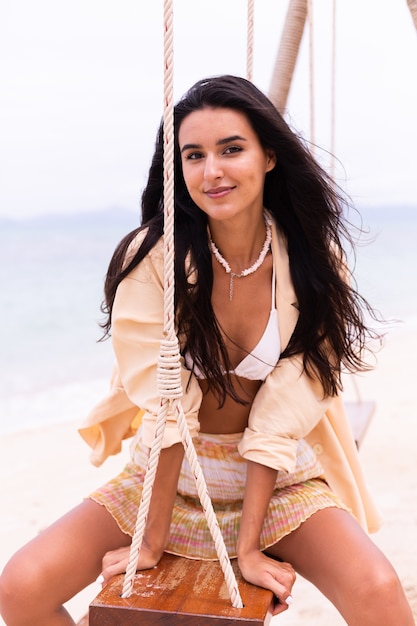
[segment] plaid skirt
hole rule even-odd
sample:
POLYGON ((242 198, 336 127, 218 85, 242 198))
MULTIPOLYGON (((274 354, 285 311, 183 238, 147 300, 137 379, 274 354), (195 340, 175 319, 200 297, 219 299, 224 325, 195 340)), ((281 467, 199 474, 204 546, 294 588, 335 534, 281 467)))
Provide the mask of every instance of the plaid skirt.
MULTIPOLYGON (((301 440, 298 445, 296 469, 294 473, 278 472, 276 484, 265 519, 260 539, 261 550, 266 549, 297 528, 315 512, 328 507, 346 508, 325 482, 322 470, 312 449, 305 441, 301 440)), ((200 433, 194 444, 223 537, 230 557, 235 558, 246 478, 246 461, 240 456, 237 447, 242 434, 214 435, 200 433)), ((185 457, 180 474, 170 529, 170 537, 166 552, 190 558, 205 560, 217 560, 217 553, 199 499, 194 477, 185 457)), ((139 506, 149 450, 137 436, 132 446, 132 459, 121 473, 88 496, 94 501, 106 507, 124 533, 133 535, 139 506)))

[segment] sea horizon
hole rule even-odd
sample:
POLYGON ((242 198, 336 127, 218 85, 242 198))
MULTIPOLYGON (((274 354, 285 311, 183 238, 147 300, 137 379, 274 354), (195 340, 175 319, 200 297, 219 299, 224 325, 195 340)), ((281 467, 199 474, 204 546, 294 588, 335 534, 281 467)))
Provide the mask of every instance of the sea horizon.
MULTIPOLYGON (((0 379, 0 434, 19 431, 69 421, 80 422, 107 391, 113 363, 111 341, 101 341, 103 315, 100 310, 105 273, 114 248, 123 236, 139 224, 139 213, 114 208, 104 211, 14 219, 0 217, 0 277, 2 288, 0 295, 1 324, 0 379)), ((360 293, 388 320, 399 320, 388 324, 391 333, 402 333, 417 328, 417 296, 413 287, 417 278, 417 254, 413 242, 417 224, 417 206, 360 209, 365 232, 357 249, 356 276, 360 293)))

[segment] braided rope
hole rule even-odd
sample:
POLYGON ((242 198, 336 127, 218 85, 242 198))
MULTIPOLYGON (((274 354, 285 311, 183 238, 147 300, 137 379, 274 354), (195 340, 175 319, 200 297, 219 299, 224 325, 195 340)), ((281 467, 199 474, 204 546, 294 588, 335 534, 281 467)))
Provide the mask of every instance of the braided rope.
POLYGON ((182 394, 179 367, 179 352, 171 313, 174 309, 174 280, 170 279, 174 272, 174 232, 173 225, 174 197, 173 154, 174 136, 173 111, 173 0, 164 0, 164 7, 164 338, 161 343, 161 350, 158 362, 157 375, 158 392, 161 400, 155 427, 155 435, 149 455, 138 514, 122 591, 122 597, 129 597, 133 589, 133 581, 136 571, 151 501, 152 493, 161 450, 171 394, 175 397, 182 394))
POLYGON ((133 583, 136 572, 148 515, 152 493, 153 486, 156 474, 168 410, 168 403, 162 401, 156 422, 155 437, 150 451, 142 492, 141 501, 139 507, 134 534, 131 545, 128 564, 123 584, 121 598, 129 598, 133 590, 133 583))
POLYGON ((213 508, 203 473, 188 428, 180 400, 182 393, 180 356, 178 340, 176 336, 174 314, 175 309, 174 238, 174 119, 173 96, 173 0, 164 0, 164 337, 161 343, 157 372, 157 387, 161 401, 155 428, 155 435, 149 455, 135 529, 121 595, 125 598, 131 595, 147 520, 166 422, 169 412, 176 416, 186 455, 195 478, 200 499, 211 534, 214 540, 220 564, 222 568, 232 604, 236 608, 243 607, 236 579, 213 508))
POLYGON ((247 78, 250 82, 252 80, 253 72, 253 61, 254 39, 254 0, 248 0, 247 7, 247 78))
POLYGON ((332 48, 331 71, 331 126, 330 149, 331 156, 330 157, 330 175, 333 180, 335 176, 335 130, 336 108, 336 0, 333 0, 332 5, 332 48))
POLYGON ((307 0, 307 10, 309 29, 309 80, 310 102, 310 144, 313 155, 315 151, 315 114, 314 81, 314 35, 313 12, 313 0, 307 0))
POLYGON ((176 402, 177 421, 185 451, 190 467, 195 477, 197 489, 200 500, 216 549, 218 558, 224 575, 227 588, 234 608, 243 608, 243 604, 236 579, 227 551, 208 491, 207 486, 195 449, 192 439, 189 432, 185 416, 180 402, 176 402))

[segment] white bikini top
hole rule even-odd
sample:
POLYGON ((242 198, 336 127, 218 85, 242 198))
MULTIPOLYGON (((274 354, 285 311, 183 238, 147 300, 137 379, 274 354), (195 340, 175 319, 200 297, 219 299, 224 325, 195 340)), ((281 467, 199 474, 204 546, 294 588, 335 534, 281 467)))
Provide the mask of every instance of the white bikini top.
MULTIPOLYGON (((278 318, 278 314, 275 302, 275 268, 273 268, 272 285, 272 298, 271 309, 267 325, 261 338, 253 350, 237 365, 235 369, 230 371, 231 374, 251 380, 264 380, 277 364, 281 351, 278 318)), ((190 370, 192 370, 196 377, 200 379, 204 378, 203 372, 195 365, 193 370, 193 363, 189 354, 185 353, 184 357, 185 363, 190 370)))

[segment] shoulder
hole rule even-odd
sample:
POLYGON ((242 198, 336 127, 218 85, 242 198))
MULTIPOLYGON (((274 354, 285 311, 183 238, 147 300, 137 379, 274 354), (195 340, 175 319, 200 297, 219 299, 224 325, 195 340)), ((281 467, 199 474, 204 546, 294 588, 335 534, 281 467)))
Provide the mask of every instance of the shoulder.
MULTIPOLYGON (((132 260, 135 255, 138 251, 142 244, 149 230, 146 226, 138 232, 133 238, 128 247, 125 256, 123 266, 126 267, 132 260)), ((147 256, 157 262, 159 259, 163 258, 163 236, 160 238, 149 252, 147 256)))
MULTIPOLYGON (((163 279, 164 255, 164 239, 162 235, 155 244, 138 265, 134 267, 128 275, 129 278, 140 280, 144 278, 145 276, 156 275, 161 282, 163 279)), ((130 243, 125 255, 124 266, 125 267, 130 263, 142 244, 148 232, 147 228, 140 230, 130 243)))

